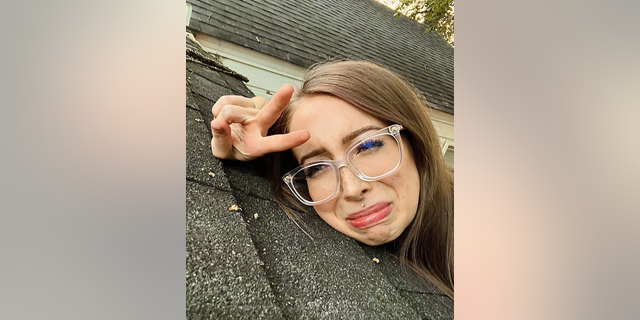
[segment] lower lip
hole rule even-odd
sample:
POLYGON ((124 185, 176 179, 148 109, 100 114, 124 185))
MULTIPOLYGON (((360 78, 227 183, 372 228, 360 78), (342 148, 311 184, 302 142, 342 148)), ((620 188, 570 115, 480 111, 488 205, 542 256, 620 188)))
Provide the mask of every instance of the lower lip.
POLYGON ((359 229, 363 229, 371 227, 381 222, 385 218, 389 215, 392 209, 391 205, 389 205, 380 210, 370 214, 356 219, 348 220, 351 225, 352 226, 359 229))

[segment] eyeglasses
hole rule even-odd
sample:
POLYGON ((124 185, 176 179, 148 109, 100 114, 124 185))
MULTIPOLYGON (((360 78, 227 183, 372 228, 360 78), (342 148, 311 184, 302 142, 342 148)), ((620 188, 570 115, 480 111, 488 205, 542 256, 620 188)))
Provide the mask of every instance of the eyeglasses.
POLYGON ((395 172, 400 166, 402 158, 402 142, 400 132, 404 126, 395 124, 375 132, 363 139, 351 145, 343 157, 337 160, 327 160, 315 161, 296 168, 285 174, 282 179, 299 201, 308 206, 316 205, 328 200, 337 194, 340 189, 340 168, 346 167, 356 176, 365 181, 373 181, 381 179, 395 172))

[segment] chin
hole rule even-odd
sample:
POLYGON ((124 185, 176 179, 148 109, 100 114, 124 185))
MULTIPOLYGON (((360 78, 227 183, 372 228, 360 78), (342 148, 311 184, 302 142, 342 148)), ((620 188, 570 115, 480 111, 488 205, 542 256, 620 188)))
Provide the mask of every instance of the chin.
POLYGON ((357 240, 361 242, 370 246, 377 246, 385 244, 390 242, 398 238, 399 234, 397 235, 391 234, 387 228, 374 228, 369 229, 367 233, 362 235, 357 240))

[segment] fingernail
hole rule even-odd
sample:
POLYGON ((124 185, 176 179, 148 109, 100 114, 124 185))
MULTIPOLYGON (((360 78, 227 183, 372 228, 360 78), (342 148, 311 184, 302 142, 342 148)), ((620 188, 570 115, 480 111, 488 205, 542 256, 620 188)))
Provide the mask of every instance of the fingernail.
POLYGON ((224 132, 225 131, 221 128, 214 127, 212 124, 212 129, 215 133, 219 134, 223 134, 224 132))

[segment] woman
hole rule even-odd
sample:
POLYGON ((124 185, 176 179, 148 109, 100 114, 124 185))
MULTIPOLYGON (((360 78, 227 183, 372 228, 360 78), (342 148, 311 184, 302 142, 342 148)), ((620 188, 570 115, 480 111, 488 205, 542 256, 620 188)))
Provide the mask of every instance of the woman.
POLYGON ((378 245, 394 242, 399 249, 397 253, 401 261, 453 298, 453 171, 445 164, 435 130, 427 114, 426 107, 413 87, 389 70, 370 62, 360 61, 342 61, 317 65, 309 70, 300 89, 295 92, 291 85, 284 85, 271 100, 230 96, 221 97, 213 108, 214 119, 211 124, 213 134, 212 153, 219 158, 245 160, 266 156, 274 196, 291 217, 292 211, 287 208, 287 203, 309 213, 310 206, 326 222, 338 231, 368 245, 378 245))

